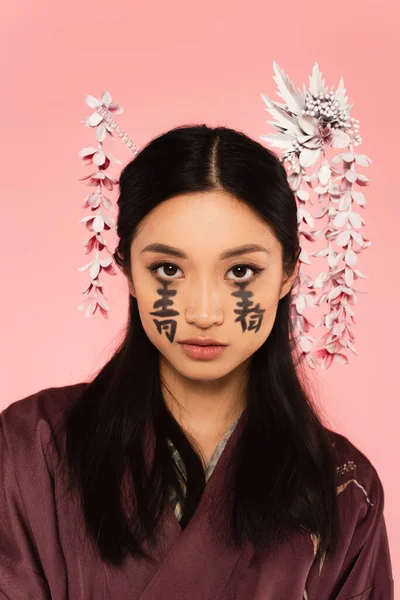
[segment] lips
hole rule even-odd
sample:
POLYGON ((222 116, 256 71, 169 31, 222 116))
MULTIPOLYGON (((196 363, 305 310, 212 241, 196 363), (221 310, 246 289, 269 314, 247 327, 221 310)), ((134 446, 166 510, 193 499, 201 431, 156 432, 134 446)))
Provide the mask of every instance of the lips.
POLYGON ((190 358, 194 360, 207 361, 214 360, 224 352, 227 345, 217 344, 207 344, 205 345, 185 343, 181 343, 184 353, 190 358))
POLYGON ((184 344, 187 344, 199 346, 224 346, 228 345, 211 338, 188 338, 190 339, 183 340, 178 343, 184 344))

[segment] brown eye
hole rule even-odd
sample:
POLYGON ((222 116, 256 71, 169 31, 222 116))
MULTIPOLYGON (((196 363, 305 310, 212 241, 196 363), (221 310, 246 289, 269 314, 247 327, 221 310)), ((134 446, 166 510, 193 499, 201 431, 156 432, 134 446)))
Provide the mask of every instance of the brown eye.
POLYGON ((169 280, 173 280, 177 278, 172 276, 177 272, 175 271, 180 269, 172 263, 168 263, 164 262, 165 263, 159 263, 149 268, 150 271, 156 279, 162 281, 169 280), (162 269, 164 269, 164 278, 162 278, 162 274, 158 273, 159 277, 156 273, 162 269))
POLYGON ((263 269, 250 265, 244 264, 236 265, 229 270, 232 271, 236 271, 235 275, 239 279, 229 279, 232 281, 249 281, 258 275, 263 269), (247 271, 251 271, 254 273, 249 277, 245 277, 247 271))

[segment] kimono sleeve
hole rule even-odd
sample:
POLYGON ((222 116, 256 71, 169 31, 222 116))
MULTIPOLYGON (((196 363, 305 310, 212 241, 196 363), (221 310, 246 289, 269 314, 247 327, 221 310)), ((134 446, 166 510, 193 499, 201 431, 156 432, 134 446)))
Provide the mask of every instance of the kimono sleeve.
MULTIPOLYGON (((394 586, 386 525, 383 511, 384 507, 384 490, 379 477, 373 466, 369 463, 370 470, 369 485, 365 491, 368 495, 362 505, 359 518, 351 536, 341 573, 335 585, 332 597, 338 600, 347 600, 351 599, 364 600, 394 600, 394 586)), ((348 482, 348 486, 359 486, 359 482, 353 479, 348 482)), ((343 490, 343 494, 350 490, 343 490)), ((348 529, 352 529, 351 522, 348 529)))
MULTIPOLYGON (((15 465, 9 444, 18 442, 14 435, 10 438, 1 412, 0 417, 0 599, 15 600, 51 600, 51 594, 37 550, 25 504, 25 500, 21 492, 20 482, 16 476, 15 465)), ((28 471, 33 468, 31 456, 25 456, 23 468, 28 471)), ((32 489, 32 498, 34 493, 32 489)))

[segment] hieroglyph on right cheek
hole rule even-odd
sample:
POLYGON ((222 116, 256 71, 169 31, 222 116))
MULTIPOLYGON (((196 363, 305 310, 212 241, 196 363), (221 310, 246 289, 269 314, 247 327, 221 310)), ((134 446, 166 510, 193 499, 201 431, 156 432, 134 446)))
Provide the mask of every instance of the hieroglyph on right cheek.
POLYGON ((175 319, 171 318, 179 315, 179 312, 170 308, 173 304, 171 297, 176 295, 177 291, 168 289, 168 282, 162 282, 163 287, 158 289, 157 288, 157 293, 162 297, 153 304, 153 308, 159 309, 149 313, 158 317, 162 317, 164 320, 153 319, 159 333, 161 334, 165 331, 167 339, 172 343, 176 334, 177 323, 175 319))

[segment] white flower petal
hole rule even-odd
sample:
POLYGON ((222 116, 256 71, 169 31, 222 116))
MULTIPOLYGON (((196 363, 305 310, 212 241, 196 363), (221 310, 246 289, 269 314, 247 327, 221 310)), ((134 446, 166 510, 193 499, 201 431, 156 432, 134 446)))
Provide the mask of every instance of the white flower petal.
POLYGON ((347 286, 350 287, 352 286, 354 279, 354 275, 352 270, 347 268, 345 270, 345 281, 347 286))
POLYGON ((110 175, 106 175, 105 173, 105 178, 112 182, 112 183, 117 184, 118 182, 118 180, 114 178, 110 175))
POLYGON ((346 91, 344 87, 344 82, 343 77, 341 77, 338 88, 336 94, 336 99, 339 103, 341 111, 342 110, 346 110, 347 108, 347 102, 346 91))
POLYGON ((349 136, 344 132, 338 129, 332 129, 332 142, 331 144, 333 148, 342 148, 346 147, 350 144, 351 140, 349 136))
POLYGON ((353 250, 349 248, 345 254, 345 261, 348 266, 355 266, 357 263, 357 256, 353 250))
POLYGON ((91 116, 87 118, 86 122, 89 126, 93 127, 98 125, 102 120, 102 116, 97 112, 93 112, 91 116))
POLYGON ((331 175, 331 171, 329 166, 325 164, 321 165, 318 171, 318 177, 321 185, 323 186, 328 184, 331 175))
POLYGON ((325 326, 329 328, 331 328, 334 322, 337 317, 337 311, 333 311, 329 313, 328 313, 325 318, 325 326))
POLYGON ((107 210, 111 210, 113 209, 113 205, 112 201, 108 198, 102 194, 101 199, 103 207, 107 210))
POLYGON ((368 167, 371 163, 372 162, 370 158, 368 156, 359 154, 356 154, 355 157, 356 163, 361 166, 366 167, 368 167))
POLYGON ((90 267, 91 267, 93 261, 90 262, 84 266, 77 269, 79 270, 77 271, 81 271, 82 272, 86 270, 90 267))
POLYGON ((361 247, 365 246, 364 245, 363 241, 363 237, 358 232, 354 231, 350 231, 350 234, 353 240, 361 247))
POLYGON ((355 212, 349 212, 349 220, 352 226, 357 229, 361 228, 362 224, 362 219, 361 215, 355 212))
POLYGON ((295 191, 301 186, 302 176, 299 174, 295 173, 291 173, 288 178, 288 181, 290 185, 292 190, 295 191))
POLYGON ((314 281, 313 286, 313 288, 318 289, 323 289, 327 280, 327 275, 325 272, 321 272, 316 278, 314 281))
POLYGON ((302 212, 303 221, 304 219, 309 226, 310 227, 314 227, 314 220, 312 216, 307 210, 303 209, 302 212))
POLYGON ((322 77, 322 74, 320 73, 318 63, 314 63, 312 74, 309 78, 310 84, 309 89, 312 94, 319 94, 321 93, 326 94, 325 82, 322 77))
POLYGON ((297 141, 301 144, 304 144, 309 141, 313 138, 313 135, 310 135, 302 134, 297 137, 297 141))
POLYGON ((304 104, 304 100, 300 90, 296 90, 293 84, 283 70, 279 68, 279 67, 275 61, 273 61, 273 66, 275 73, 273 77, 278 87, 278 94, 285 102, 290 111, 296 114, 300 114, 304 104))
POLYGON ((102 217, 105 223, 111 228, 116 228, 116 224, 114 220, 110 217, 106 215, 103 215, 102 217))
POLYGON ((340 211, 344 211, 348 210, 351 206, 352 200, 352 196, 350 191, 347 191, 341 196, 339 204, 339 209, 340 211))
POLYGON ((330 248, 326 248, 328 247, 321 249, 321 250, 316 252, 312 254, 312 256, 319 257, 325 257, 330 252, 330 248))
POLYGON ((103 165, 106 159, 106 156, 104 152, 100 150, 98 150, 94 156, 93 159, 93 163, 99 166, 103 165))
POLYGON ((92 265, 90 269, 90 275, 92 279, 96 279, 100 271, 100 265, 98 261, 96 260, 94 260, 92 265))
POLYGON ((329 188, 330 187, 326 185, 322 186, 319 185, 314 188, 315 193, 319 194, 317 195, 322 195, 326 194, 329 188))
POLYGON ((105 105, 107 108, 112 102, 112 98, 109 92, 107 91, 106 91, 102 94, 101 99, 101 103, 105 105))
POLYGON ((349 215, 347 211, 342 211, 337 214, 333 222, 334 226, 337 228, 344 226, 348 219, 349 215))
POLYGON ((92 227, 95 232, 100 233, 104 228, 104 220, 102 215, 97 215, 93 221, 92 227))
POLYGON ((307 353, 311 351, 312 347, 312 342, 305 336, 299 336, 299 344, 301 348, 302 351, 307 353))
POLYGON ((87 308, 84 316, 87 318, 91 316, 95 312, 97 301, 96 303, 96 298, 90 298, 88 304, 87 303, 87 308))
POLYGON ((296 134, 300 132, 297 122, 297 117, 292 117, 279 105, 268 98, 262 93, 261 96, 266 105, 268 110, 272 116, 276 119, 277 123, 278 124, 274 124, 282 127, 289 132, 296 133, 296 134))
POLYGON ((86 104, 91 108, 95 109, 102 104, 101 103, 98 99, 90 95, 85 95, 84 99, 85 99, 86 104))
POLYGON ((304 295, 301 294, 296 297, 296 301, 295 302, 296 308, 299 314, 302 314, 304 311, 307 305, 304 295))
POLYGON ((78 156, 85 156, 90 155, 96 153, 96 148, 90 147, 86 147, 79 151, 78 156))
POLYGON ((108 267, 109 265, 113 263, 113 259, 111 256, 110 258, 102 259, 99 261, 101 266, 104 268, 108 267))
POLYGON ((299 125, 304 132, 308 135, 314 136, 315 128, 318 122, 316 118, 315 117, 307 116, 300 116, 299 118, 298 116, 298 121, 299 125))
POLYGON ((99 142, 103 142, 105 140, 106 134, 106 129, 103 121, 98 126, 96 130, 96 136, 99 142))
POLYGON ((349 163, 353 162, 355 158, 355 155, 351 152, 347 152, 343 154, 342 155, 342 160, 349 163))
POLYGON ((352 169, 349 169, 345 174, 345 179, 351 183, 355 183, 357 181, 358 177, 358 176, 357 172, 352 169))
POLYGON ((97 298, 97 302, 104 310, 109 311, 110 311, 110 308, 104 300, 99 296, 97 298))
POLYGON ((339 164, 342 160, 343 154, 339 154, 339 155, 334 156, 331 161, 332 164, 339 164))
POLYGON ((307 141, 306 141, 302 144, 305 148, 316 149, 321 147, 321 141, 319 137, 317 136, 313 136, 307 141))
POLYGON ((341 246, 342 247, 348 244, 350 237, 350 231, 348 230, 344 231, 343 231, 337 236, 336 241, 337 245, 341 246))
POLYGON ((337 288, 332 288, 332 290, 328 293, 327 298, 329 300, 331 300, 339 296, 342 292, 342 287, 340 286, 335 287, 337 288))
POLYGON ((305 264, 307 264, 311 265, 311 261, 309 259, 308 254, 304 248, 302 248, 299 257, 299 261, 305 264))
MULTIPOLYGON (((321 218, 328 212, 329 208, 326 204, 319 212, 318 212, 313 215, 318 219, 321 218)), ((323 232, 323 229, 321 229, 315 232, 318 235, 320 235, 319 231, 323 232)))
POLYGON ((358 174, 357 182, 359 185, 366 186, 369 184, 370 180, 365 176, 361 174, 358 174))
POLYGON ((318 159, 321 151, 322 150, 318 149, 313 150, 305 148, 301 152, 299 158, 300 165, 305 168, 307 168, 313 165, 318 159))
POLYGON ((301 234, 309 241, 314 242, 315 240, 315 236, 313 232, 307 231, 303 230, 305 231, 301 231, 301 234))
POLYGON ((295 138, 293 135, 281 134, 267 134, 259 137, 269 143, 275 147, 287 150, 293 148, 293 143, 292 143, 295 138))
POLYGON ((301 200, 305 201, 309 200, 310 197, 308 192, 302 188, 299 188, 296 192, 296 196, 301 200))
POLYGON ((333 269, 336 268, 337 264, 340 259, 338 259, 338 255, 339 256, 332 248, 331 251, 328 256, 328 262, 329 266, 333 269))
POLYGON ((329 194, 332 196, 336 197, 340 197, 341 195, 341 191, 338 185, 331 182, 330 181, 329 188, 329 194))
POLYGON ((361 192, 355 191, 351 191, 351 194, 353 199, 358 205, 363 206, 364 206, 366 202, 364 194, 361 192))

